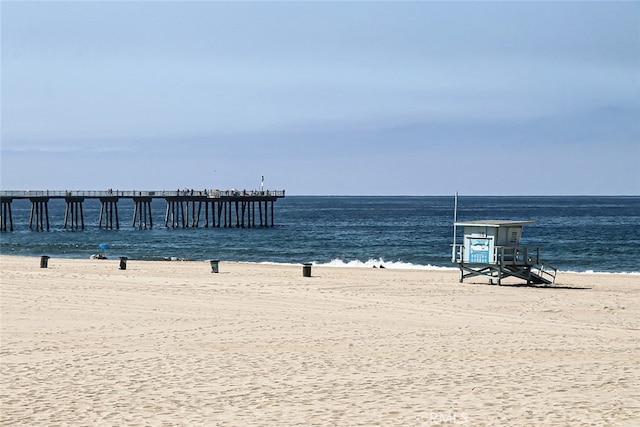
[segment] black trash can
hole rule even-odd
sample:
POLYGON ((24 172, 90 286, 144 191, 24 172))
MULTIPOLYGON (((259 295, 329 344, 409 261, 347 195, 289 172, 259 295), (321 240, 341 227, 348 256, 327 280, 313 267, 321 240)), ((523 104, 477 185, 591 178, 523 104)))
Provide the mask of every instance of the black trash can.
POLYGON ((212 273, 218 273, 219 271, 219 264, 220 260, 210 260, 211 270, 212 273))
POLYGON ((48 256, 43 255, 40 259, 40 268, 48 268, 48 261, 50 257, 48 256))
POLYGON ((304 263, 303 266, 303 277, 311 277, 311 271, 312 263, 304 263))
POLYGON ((126 257, 120 257, 119 268, 121 270, 126 270, 127 266, 127 262, 128 258, 126 257))

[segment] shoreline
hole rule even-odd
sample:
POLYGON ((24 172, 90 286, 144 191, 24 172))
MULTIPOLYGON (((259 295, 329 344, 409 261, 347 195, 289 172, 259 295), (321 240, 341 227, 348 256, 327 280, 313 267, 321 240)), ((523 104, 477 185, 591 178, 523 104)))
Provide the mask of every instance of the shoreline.
MULTIPOLYGON (((459 272, 458 267, 454 266, 450 267, 434 265, 417 265, 408 263, 396 262, 386 262, 383 260, 375 260, 371 259, 366 262, 358 261, 351 261, 345 262, 341 260, 335 260, 328 263, 318 263, 310 261, 314 267, 346 269, 370 269, 384 265, 384 268, 395 271, 415 271, 436 272, 440 271, 447 272, 459 272)), ((613 272, 586 270, 588 271, 558 270, 558 274, 567 275, 587 275, 640 276, 640 271, 624 272, 613 272)), ((157 262, 161 263, 172 262, 195 263, 205 263, 210 261, 208 260, 183 259, 175 257, 168 258, 162 259, 135 259, 129 258, 128 262, 157 262)), ((304 263, 285 263, 265 261, 257 262, 243 261, 219 260, 222 262, 230 264, 267 265, 289 267, 300 266, 304 263)), ((4 257, 13 258, 39 259, 42 255, 13 255, 0 253, 0 259, 4 257)), ((50 260, 81 260, 94 261, 88 258, 56 256, 50 256, 50 260)), ((118 261, 119 257, 113 256, 99 261, 118 261)))
POLYGON ((536 287, 505 284, 495 287, 482 280, 459 283, 457 271, 394 270, 313 266, 311 277, 303 277, 302 267, 221 262, 218 274, 212 273, 208 262, 129 261, 126 271, 118 269, 118 260, 51 259, 48 268, 40 268, 37 257, 0 256, 1 277, 0 425, 151 425, 167 424, 248 426, 279 425, 392 425, 397 426, 472 425, 638 425, 640 397, 634 379, 640 377, 640 365, 635 364, 640 323, 640 287, 635 276, 559 274, 556 286, 536 287))

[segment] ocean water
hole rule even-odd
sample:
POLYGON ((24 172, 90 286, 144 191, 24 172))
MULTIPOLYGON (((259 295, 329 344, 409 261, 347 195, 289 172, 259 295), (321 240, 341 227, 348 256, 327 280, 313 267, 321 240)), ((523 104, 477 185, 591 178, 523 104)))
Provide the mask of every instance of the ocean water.
MULTIPOLYGON (((30 201, 15 200, 12 206, 15 232, 0 232, 0 250, 2 254, 11 255, 87 258, 96 253, 105 253, 110 259, 125 255, 131 260, 158 260, 167 259, 241 261, 245 262, 297 264, 307 262, 323 265, 372 267, 434 269, 456 267, 450 262, 453 239, 454 197, 287 196, 275 203, 275 226, 263 228, 205 228, 203 219, 198 228, 164 228, 166 202, 156 199, 153 205, 154 229, 141 229, 132 226, 134 202, 124 199, 119 202, 120 230, 98 228, 99 201, 87 199, 84 204, 85 230, 63 230, 65 201, 52 199, 49 203, 50 231, 33 231, 28 228, 30 201)), ((521 245, 541 247, 541 258, 562 271, 593 272, 640 273, 640 197, 505 197, 459 196, 458 221, 489 219, 532 220, 537 224, 524 227, 521 245)), ((461 242, 462 230, 458 230, 457 242, 461 242)))

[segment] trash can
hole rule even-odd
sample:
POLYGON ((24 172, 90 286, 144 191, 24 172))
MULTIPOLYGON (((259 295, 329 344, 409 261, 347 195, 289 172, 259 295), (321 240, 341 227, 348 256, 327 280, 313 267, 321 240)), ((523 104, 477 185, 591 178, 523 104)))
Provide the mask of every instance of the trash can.
POLYGON ((210 260, 211 269, 211 273, 218 273, 219 271, 219 260, 210 260))
POLYGON ((311 271, 312 263, 304 263, 303 266, 303 277, 311 277, 311 271))
POLYGON ((127 257, 120 257, 119 268, 121 270, 126 270, 127 266, 127 257))
POLYGON ((43 255, 40 259, 40 268, 48 268, 48 261, 50 257, 48 256, 43 255))

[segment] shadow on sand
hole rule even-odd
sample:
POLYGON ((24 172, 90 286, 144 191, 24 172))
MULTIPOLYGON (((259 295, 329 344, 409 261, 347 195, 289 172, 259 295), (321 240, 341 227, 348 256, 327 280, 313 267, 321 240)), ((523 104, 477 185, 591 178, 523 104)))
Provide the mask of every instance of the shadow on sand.
POLYGON ((466 282, 474 285, 499 286, 503 287, 524 288, 546 289, 551 290, 591 290, 591 287, 587 287, 571 286, 559 284, 552 285, 532 284, 520 283, 516 283, 500 284, 500 285, 483 282, 466 282))

